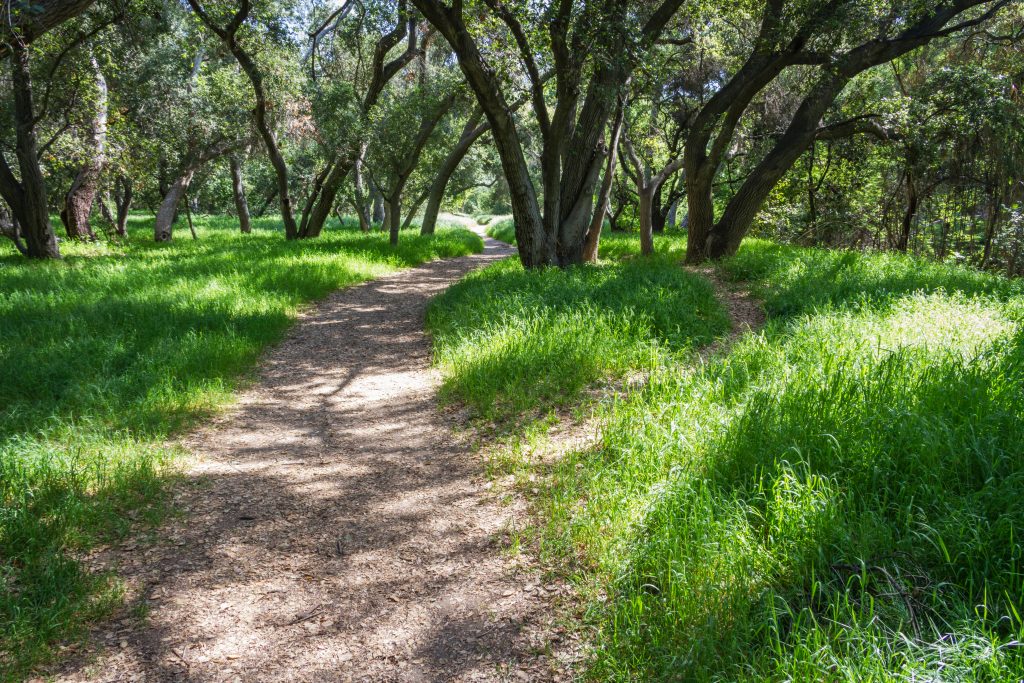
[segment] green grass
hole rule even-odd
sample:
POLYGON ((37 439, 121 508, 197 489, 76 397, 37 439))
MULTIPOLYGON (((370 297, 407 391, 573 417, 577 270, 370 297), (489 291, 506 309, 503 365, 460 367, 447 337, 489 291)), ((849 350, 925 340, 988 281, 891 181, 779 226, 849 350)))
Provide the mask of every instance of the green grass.
POLYGON ((509 218, 496 222, 490 221, 487 223, 481 222, 479 216, 476 220, 482 225, 487 225, 486 233, 488 236, 513 245, 516 243, 515 234, 515 227, 513 219, 509 218))
POLYGON ((389 248, 385 234, 332 229, 316 240, 288 243, 278 231, 278 220, 257 220, 253 234, 241 236, 231 218, 197 218, 200 239, 194 242, 180 225, 172 245, 151 243, 151 220, 134 218, 129 239, 122 245, 63 244, 64 262, 35 264, 13 255, 0 258, 0 640, 0 680, 16 680, 49 656, 56 641, 81 635, 84 624, 116 607, 120 596, 115 577, 88 573, 77 559, 91 547, 121 538, 134 523, 154 523, 163 511, 176 453, 167 438, 229 402, 241 376, 253 367, 263 349, 280 339, 302 305, 339 288, 435 258, 467 254, 483 248, 479 238, 466 231, 443 229, 433 238, 405 232, 397 249, 389 248))
POLYGON ((472 274, 437 298, 429 311, 427 323, 435 343, 435 359, 446 375, 441 398, 464 401, 476 415, 503 421, 528 412, 548 410, 577 402, 586 390, 598 381, 619 378, 630 372, 649 371, 696 346, 704 345, 728 328, 727 317, 706 281, 682 271, 675 258, 667 256, 649 261, 608 262, 566 270, 548 269, 539 273, 526 273, 516 259, 510 259, 472 274))
MULTIPOLYGON (((767 327, 705 363, 677 354, 656 365, 648 385, 605 406, 599 447, 569 454, 550 468, 530 472, 539 527, 534 534, 543 558, 574 579, 589 606, 585 619, 595 645, 587 674, 592 680, 786 680, 873 681, 934 680, 1007 681, 1024 679, 1024 370, 1024 289, 1019 282, 905 257, 787 248, 753 240, 721 268, 728 277, 751 280, 771 315, 767 327)), ((487 310, 459 332, 467 340, 503 324, 500 312, 487 310)), ((536 390, 491 377, 499 403, 536 390)), ((607 314, 606 304, 584 299, 563 316, 607 314)), ((454 357, 443 364, 452 385, 473 368, 454 357)), ((630 357, 631 344, 609 339, 601 352, 630 357)), ((523 326, 524 345, 558 334, 523 326)), ((478 299, 503 296, 503 282, 497 278, 478 299)), ((547 380, 540 372, 516 380, 543 386, 547 380)), ((518 447, 525 468, 533 467, 528 448, 518 447)))
MULTIPOLYGON (((617 232, 610 229, 609 223, 605 221, 600 242, 600 258, 605 261, 621 261, 639 256, 639 235, 635 232, 617 232)), ((682 260, 685 255, 685 237, 675 233, 655 233, 654 240, 656 253, 661 256, 682 260)), ((486 235, 512 245, 516 244, 514 221, 510 217, 487 226, 486 235)))

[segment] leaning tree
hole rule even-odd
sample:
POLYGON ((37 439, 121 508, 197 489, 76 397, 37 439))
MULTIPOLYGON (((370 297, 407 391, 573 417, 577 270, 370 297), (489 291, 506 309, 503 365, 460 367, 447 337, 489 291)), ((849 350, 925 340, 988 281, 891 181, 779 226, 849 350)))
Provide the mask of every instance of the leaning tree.
POLYGON ((14 237, 24 238, 24 253, 31 258, 60 258, 60 251, 50 222, 47 187, 39 159, 39 144, 37 130, 39 115, 33 86, 30 54, 32 44, 48 32, 83 13, 93 4, 93 0, 38 0, 32 3, 14 3, 9 0, 3 3, 3 20, 0 24, 0 59, 9 59, 10 63, 13 107, 12 118, 14 137, 14 166, 8 161, 6 153, 0 150, 0 194, 11 209, 13 223, 18 226, 20 234, 14 237))
MULTIPOLYGON (((889 62, 938 38, 978 27, 1016 0, 949 0, 933 3, 905 0, 883 3, 872 0, 816 0, 809 2, 764 1, 758 26, 748 43, 738 67, 730 73, 717 75, 707 87, 709 95, 692 117, 684 153, 684 169, 689 210, 688 261, 694 263, 734 254, 775 185, 823 131, 823 117, 853 78, 871 68, 889 62), (803 89, 788 92, 792 111, 787 124, 720 210, 716 210, 714 188, 720 168, 734 145, 737 128, 760 94, 789 69, 803 69, 803 89)), ((839 126, 854 122, 838 121, 828 125, 839 126)))

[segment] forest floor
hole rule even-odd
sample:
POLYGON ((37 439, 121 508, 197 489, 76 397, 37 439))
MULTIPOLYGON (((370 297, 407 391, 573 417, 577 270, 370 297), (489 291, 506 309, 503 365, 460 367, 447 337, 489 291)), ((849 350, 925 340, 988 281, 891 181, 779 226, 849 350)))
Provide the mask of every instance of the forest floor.
POLYGON ((181 516, 145 540, 137 538, 89 558, 96 567, 117 567, 128 588, 130 609, 96 633, 90 650, 67 663, 58 681, 274 681, 561 680, 555 604, 565 599, 560 585, 540 585, 538 570, 502 550, 502 535, 522 509, 499 503, 467 445, 456 439, 453 420, 436 408, 437 373, 431 368, 431 345, 422 328, 429 300, 472 270, 508 257, 514 250, 488 237, 482 254, 434 262, 336 292, 311 309, 265 359, 255 383, 242 393, 234 410, 184 439, 196 459, 174 499, 181 516))

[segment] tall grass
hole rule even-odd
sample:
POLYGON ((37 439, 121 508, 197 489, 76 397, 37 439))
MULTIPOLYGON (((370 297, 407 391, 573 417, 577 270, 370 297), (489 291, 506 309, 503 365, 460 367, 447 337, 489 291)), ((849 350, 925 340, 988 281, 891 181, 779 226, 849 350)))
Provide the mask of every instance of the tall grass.
POLYGON ((728 327, 727 316, 716 301, 711 287, 702 279, 682 271, 670 257, 641 262, 612 263, 561 270, 552 268, 539 273, 525 272, 516 259, 510 259, 472 274, 440 296, 429 309, 427 325, 435 340, 435 360, 446 375, 441 397, 465 402, 480 416, 502 421, 535 410, 545 410, 574 403, 594 382, 621 377, 628 372, 650 371, 670 357, 709 342, 728 327))
MULTIPOLYGON (((1024 410, 1024 297, 1021 285, 981 273, 902 257, 788 248, 753 241, 721 268, 727 276, 751 280, 771 313, 768 326, 703 364, 683 355, 661 362, 643 388, 606 407, 599 447, 567 455, 551 469, 533 500, 540 522, 540 552, 574 578, 590 605, 586 618, 596 641, 588 675, 595 680, 952 680, 1007 681, 1024 679, 1024 410)), ((485 313, 474 325, 483 331, 499 323, 501 317, 485 313)), ((572 309, 590 315, 603 306, 587 299, 572 309)), ((516 384, 502 391, 531 392, 516 384)))
POLYGON ((151 243, 151 220, 134 218, 129 239, 122 245, 63 244, 66 259, 57 263, 30 263, 17 256, 0 257, 0 637, 0 680, 15 680, 46 656, 55 641, 78 634, 84 623, 117 605, 118 587, 112 576, 89 573, 77 559, 87 549, 125 534, 134 520, 154 522, 161 514, 175 453, 167 438, 230 401, 239 378, 252 367, 263 349, 280 339, 302 305, 341 287, 431 259, 470 253, 482 249, 478 236, 445 228, 432 238, 405 233, 397 250, 388 246, 386 236, 332 228, 316 241, 287 243, 273 220, 257 220, 253 234, 241 236, 231 218, 197 218, 198 241, 181 232, 171 245, 151 243))

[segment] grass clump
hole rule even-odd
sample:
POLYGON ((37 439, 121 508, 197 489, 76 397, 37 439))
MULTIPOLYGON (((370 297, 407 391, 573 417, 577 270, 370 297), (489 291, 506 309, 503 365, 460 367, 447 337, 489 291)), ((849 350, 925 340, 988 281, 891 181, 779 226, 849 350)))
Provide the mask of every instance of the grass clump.
POLYGON ((600 380, 621 376, 630 371, 649 371, 673 355, 707 343, 728 328, 727 318, 707 282, 682 270, 673 259, 667 258, 527 272, 513 258, 472 274, 437 299, 428 313, 428 328, 434 336, 436 361, 445 373, 442 397, 464 401, 479 415, 500 421, 528 411, 566 405, 578 400, 585 389, 600 380))
POLYGON ((507 243, 514 246, 516 243, 514 219, 510 218, 498 221, 491 221, 485 223, 477 219, 481 224, 487 226, 486 234, 493 238, 507 243))
POLYGON ((161 513, 175 454, 166 439, 229 401, 240 375, 252 367, 263 349, 280 339, 301 306, 336 289, 434 258, 467 254, 483 248, 479 238, 466 231, 440 230, 434 238, 405 233, 397 250, 387 245, 387 235, 332 229, 317 240, 286 243, 275 220, 256 220, 253 234, 240 235, 232 218, 197 218, 198 241, 180 233, 172 245, 151 243, 151 219, 133 218, 129 239, 120 245, 63 244, 63 262, 34 264, 14 255, 0 258, 0 645, 0 680, 17 680, 47 656, 54 642, 80 633, 84 623, 111 610, 120 596, 112 576, 90 574, 76 558, 89 548, 124 535, 134 520, 154 522, 161 513))
POLYGON ((656 373, 644 389, 609 408, 600 449, 570 455, 557 466, 538 504, 545 516, 544 552, 572 561, 593 601, 589 617, 598 635, 591 675, 598 680, 1019 680, 1024 674, 1024 547, 1018 542, 1024 526, 1024 303, 1019 286, 991 276, 897 257, 802 250, 753 242, 724 266, 730 274, 756 277, 773 316, 763 333, 747 336, 727 354, 704 365, 676 364, 656 373))

